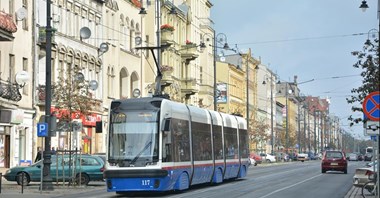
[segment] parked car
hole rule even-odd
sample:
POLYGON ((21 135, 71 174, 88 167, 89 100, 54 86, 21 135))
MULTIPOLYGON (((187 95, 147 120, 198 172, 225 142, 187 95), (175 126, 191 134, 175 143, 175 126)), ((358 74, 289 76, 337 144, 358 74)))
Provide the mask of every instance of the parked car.
POLYGON ((299 153, 297 156, 297 161, 299 161, 303 162, 309 160, 308 154, 304 153, 299 153))
POLYGON ((263 159, 264 161, 269 163, 276 162, 276 160, 275 156, 271 155, 272 154, 261 153, 260 155, 263 159))
POLYGON ((374 177, 375 173, 376 175, 377 167, 375 167, 375 169, 372 167, 363 167, 361 168, 357 168, 353 177, 353 185, 357 187, 362 187, 365 183, 369 181, 370 178, 374 177))
POLYGON ((289 156, 289 160, 292 161, 297 161, 297 153, 290 153, 289 156))
MULTIPOLYGON (((101 158, 97 156, 87 155, 72 155, 71 157, 68 155, 52 155, 51 162, 50 170, 50 174, 53 180, 54 181, 58 180, 59 181, 70 181, 73 177, 71 177, 73 171, 76 173, 74 177, 76 182, 82 185, 87 185, 91 181, 102 181, 103 179, 104 162, 101 158)), ((17 166, 10 169, 5 172, 4 178, 9 181, 16 181, 18 185, 27 185, 31 182, 39 182, 41 179, 41 170, 43 161, 41 160, 29 166, 17 166)))
POLYGON ((358 161, 358 155, 355 153, 350 153, 347 158, 348 158, 349 161, 358 161))
POLYGON ((371 161, 372 159, 372 154, 370 153, 368 153, 364 155, 364 161, 371 161))
POLYGON ((106 160, 106 153, 95 153, 91 155, 96 156, 97 156, 101 158, 104 162, 105 164, 106 160))
POLYGON ((308 152, 308 158, 311 160, 317 160, 318 158, 318 156, 312 152, 308 152))
POLYGON ((358 161, 363 161, 364 159, 364 158, 363 154, 358 154, 358 161))
POLYGON ((344 153, 341 151, 336 151, 328 150, 324 152, 323 155, 321 163, 321 171, 322 173, 326 173, 328 171, 340 171, 345 173, 343 174, 347 174, 347 160, 344 153))
POLYGON ((255 153, 251 153, 250 156, 250 160, 252 165, 256 166, 257 164, 261 164, 262 162, 262 157, 259 155, 255 153))

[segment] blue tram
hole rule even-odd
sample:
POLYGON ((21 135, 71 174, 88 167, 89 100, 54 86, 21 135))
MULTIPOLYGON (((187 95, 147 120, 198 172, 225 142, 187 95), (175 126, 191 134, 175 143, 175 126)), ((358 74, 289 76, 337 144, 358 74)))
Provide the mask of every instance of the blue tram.
POLYGON ((104 175, 107 185, 107 191, 120 193, 127 192, 183 190, 188 189, 191 185, 200 184, 221 183, 225 180, 245 177, 249 166, 249 151, 247 125, 244 118, 199 108, 157 97, 144 98, 116 100, 111 103, 109 118, 107 161, 104 175))

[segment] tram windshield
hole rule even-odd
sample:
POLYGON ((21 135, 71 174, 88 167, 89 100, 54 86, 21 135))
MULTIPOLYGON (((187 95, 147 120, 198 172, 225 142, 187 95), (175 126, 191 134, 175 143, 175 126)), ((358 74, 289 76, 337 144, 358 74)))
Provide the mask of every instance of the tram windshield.
POLYGON ((141 167, 155 164, 158 160, 158 112, 146 111, 131 112, 111 112, 110 118, 109 143, 109 156, 108 160, 110 164, 116 165, 120 167, 141 167))

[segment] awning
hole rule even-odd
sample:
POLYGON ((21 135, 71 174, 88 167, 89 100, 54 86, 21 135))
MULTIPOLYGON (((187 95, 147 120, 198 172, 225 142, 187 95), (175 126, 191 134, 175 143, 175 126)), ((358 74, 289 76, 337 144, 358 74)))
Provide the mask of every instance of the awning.
POLYGON ((4 12, 5 11, 0 11, 0 41, 12 41, 14 38, 12 33, 14 33, 17 31, 17 27, 11 15, 4 12))

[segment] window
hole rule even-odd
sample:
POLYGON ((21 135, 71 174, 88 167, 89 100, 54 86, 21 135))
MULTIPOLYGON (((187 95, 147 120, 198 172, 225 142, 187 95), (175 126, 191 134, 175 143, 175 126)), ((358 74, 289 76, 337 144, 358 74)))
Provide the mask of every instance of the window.
MULTIPOLYGON (((23 63, 22 61, 23 65, 23 71, 29 72, 28 71, 28 59, 24 57, 23 58, 23 63)), ((24 95, 28 95, 29 83, 31 82, 27 82, 24 87, 23 86, 22 92, 24 95)))
MULTIPOLYGON (((24 30, 28 30, 28 17, 26 16, 22 21, 22 27, 24 30)), ((28 7, 27 0, 24 0, 22 1, 23 7, 24 8, 28 11, 28 7)))
POLYGON ((9 0, 9 14, 13 17, 11 18, 15 18, 14 15, 15 12, 14 7, 14 0, 9 0))
POLYGON ((14 82, 15 76, 15 55, 11 54, 9 54, 9 82, 14 82))

